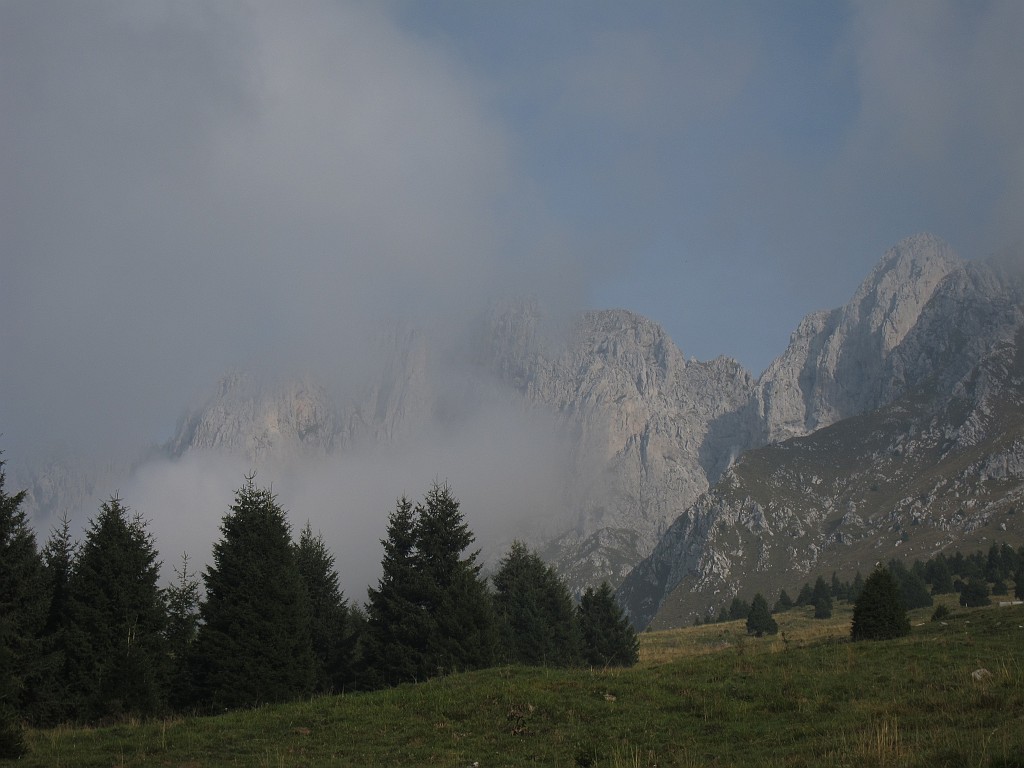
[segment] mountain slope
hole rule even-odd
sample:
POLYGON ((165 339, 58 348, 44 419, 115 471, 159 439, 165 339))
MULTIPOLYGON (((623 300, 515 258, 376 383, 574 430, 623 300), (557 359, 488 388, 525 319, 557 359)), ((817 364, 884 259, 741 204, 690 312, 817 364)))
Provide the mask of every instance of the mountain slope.
POLYGON ((890 353, 887 365, 902 374, 887 381, 889 391, 908 390, 893 402, 804 436, 746 453, 718 484, 675 521, 649 558, 640 563, 621 585, 620 594, 637 625, 672 625, 715 613, 737 593, 748 598, 757 590, 773 595, 781 587, 793 588, 818 574, 866 572, 893 556, 927 556, 947 545, 976 545, 999 538, 1016 544, 1024 538, 1024 514, 1016 514, 1024 496, 1024 361, 1024 291, 1015 272, 1004 264, 970 264, 953 271, 939 284, 914 325, 890 353))

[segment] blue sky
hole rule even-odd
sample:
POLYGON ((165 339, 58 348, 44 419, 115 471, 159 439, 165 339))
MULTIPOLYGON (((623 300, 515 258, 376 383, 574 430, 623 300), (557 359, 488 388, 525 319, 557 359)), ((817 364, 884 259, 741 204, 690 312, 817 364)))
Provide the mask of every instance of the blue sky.
POLYGON ((798 320, 809 311, 843 304, 885 249, 904 236, 928 229, 950 240, 967 258, 986 254, 1018 238, 1021 183, 1021 140, 1012 136, 1012 121, 1023 117, 1019 84, 1024 68, 1015 37, 1024 30, 1020 3, 877 3, 543 2, 493 3, 398 3, 396 15, 402 27, 447 51, 483 79, 490 104, 513 136, 517 164, 535 182, 545 208, 574 233, 590 270, 585 299, 591 307, 622 306, 647 314, 664 325, 686 353, 703 359, 727 353, 758 373, 781 351, 798 320))
POLYGON ((688 357, 734 356, 756 375, 780 352, 804 314, 844 303, 887 248, 906 235, 931 230, 970 259, 1019 240, 1024 206, 1024 2, 539 2, 181 2, 18 0, 0 4, 0 222, 5 237, 0 298, 0 422, 12 444, 41 433, 123 431, 132 443, 162 438, 187 401, 232 365, 297 366, 352 359, 354 339, 389 312, 453 324, 494 295, 526 293, 560 309, 625 307, 660 322, 688 357))

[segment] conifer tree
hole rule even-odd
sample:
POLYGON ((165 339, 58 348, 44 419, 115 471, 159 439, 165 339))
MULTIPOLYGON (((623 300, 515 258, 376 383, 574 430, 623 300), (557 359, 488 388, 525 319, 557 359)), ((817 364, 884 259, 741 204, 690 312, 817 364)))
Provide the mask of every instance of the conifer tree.
POLYGON ((24 747, 19 720, 24 714, 32 685, 39 674, 42 653, 39 638, 45 622, 47 601, 42 561, 37 549, 35 537, 27 522, 27 517, 21 507, 25 497, 24 490, 9 496, 5 490, 4 462, 0 459, 0 758, 15 758, 23 753, 24 747))
POLYGON ((805 583, 799 592, 795 604, 797 606, 804 606, 813 604, 814 595, 814 591, 809 583, 805 583))
POLYGON ((177 580, 165 590, 168 616, 166 635, 170 660, 169 685, 169 700, 173 708, 182 708, 191 703, 193 686, 189 664, 193 646, 198 633, 200 592, 197 574, 190 570, 187 553, 183 553, 181 567, 174 568, 177 580))
POLYGON ((61 518, 57 527, 53 528, 42 552, 49 601, 46 621, 41 639, 45 662, 41 678, 36 687, 30 713, 32 721, 40 725, 54 725, 67 719, 71 714, 71 696, 68 688, 69 672, 67 658, 71 619, 70 600, 70 585, 78 547, 70 535, 70 520, 65 512, 61 518))
POLYGON ((372 688, 422 680, 431 674, 427 660, 427 638, 433 630, 432 620, 426 608, 422 574, 418 566, 416 554, 415 513, 412 503, 404 496, 398 500, 395 510, 389 515, 386 538, 381 541, 384 551, 381 565, 382 573, 376 589, 368 587, 367 623, 364 635, 362 659, 364 686, 372 688))
POLYGON ((464 518, 459 503, 448 485, 435 482, 418 508, 414 530, 416 545, 416 561, 423 577, 425 604, 434 625, 427 644, 427 663, 434 673, 444 673, 487 667, 495 661, 498 639, 492 599, 485 580, 480 576, 479 551, 465 552, 475 539, 464 518))
POLYGON ((908 610, 924 607, 930 607, 933 603, 933 599, 923 579, 913 571, 907 569, 900 560, 892 560, 889 565, 895 579, 900 588, 905 605, 908 610))
POLYGON ((926 572, 931 588, 931 594, 948 594, 954 592, 953 581, 951 573, 945 558, 940 556, 928 562, 926 568, 926 572))
POLYGON ((981 578, 973 577, 965 584, 961 592, 959 601, 962 606, 969 607, 980 607, 990 605, 991 601, 989 597, 990 592, 987 584, 981 578))
POLYGON ((830 584, 830 596, 835 599, 841 599, 845 597, 848 591, 841 582, 836 571, 833 571, 830 584))
POLYGON ((1015 585, 1015 597, 1019 600, 1024 600, 1024 560, 1018 566, 1013 576, 1015 585))
POLYGON ((1000 580, 1008 576, 1007 570, 1005 567, 1000 546, 993 542, 990 547, 985 560, 984 576, 987 581, 992 582, 1000 580))
POLYGON ((217 710, 283 701, 309 694, 313 684, 313 658, 310 631, 309 601, 295 557, 286 516, 271 490, 257 487, 250 473, 221 524, 221 539, 213 546, 213 561, 203 576, 207 596, 200 606, 201 624, 194 646, 192 672, 200 702, 217 710))
POLYGON ((604 581, 597 590, 589 586, 581 598, 578 611, 584 661, 593 666, 631 666, 639 660, 639 642, 634 630, 618 604, 608 583, 604 581))
POLYGON ((350 665, 351 649, 347 635, 347 605, 339 588, 334 558, 324 542, 321 533, 314 534, 308 520, 295 549, 298 567, 309 600, 311 641, 314 661, 314 691, 322 693, 341 691, 350 678, 350 665))
POLYGON ((760 637, 766 634, 775 634, 779 631, 777 623, 773 618, 764 597, 761 593, 757 593, 752 601, 750 613, 747 618, 746 627, 748 633, 760 637))
POLYGON ((127 714, 150 715, 162 711, 165 705, 167 662, 165 637, 166 611, 158 581, 160 566, 153 541, 140 515, 129 516, 129 511, 115 494, 101 505, 98 515, 90 522, 69 583, 69 623, 66 642, 68 681, 74 712, 79 718, 90 720, 127 714))
POLYGON ((895 638, 910 634, 910 625, 902 595, 890 569, 884 566, 876 569, 866 580, 854 607, 851 635, 853 640, 879 640, 895 638))
POLYGON ((859 598, 864 586, 864 580, 860 572, 858 570, 851 585, 848 599, 855 602, 859 598))
POLYGON ((745 620, 749 614, 751 605, 736 595, 730 604, 728 616, 730 620, 745 620))
POLYGON ((788 594, 785 589, 782 589, 776 602, 773 608, 773 613, 783 612, 791 609, 794 605, 792 598, 788 594))
POLYGON ((822 577, 818 577, 813 588, 811 596, 811 603, 814 607, 814 619, 824 619, 831 618, 833 605, 831 596, 832 592, 831 588, 822 577))
POLYGON ((495 591, 494 599, 504 653, 508 661, 535 666, 571 666, 579 662, 579 634, 574 607, 568 589, 553 568, 545 564, 537 554, 528 550, 523 542, 515 541, 501 562, 493 580, 495 591))

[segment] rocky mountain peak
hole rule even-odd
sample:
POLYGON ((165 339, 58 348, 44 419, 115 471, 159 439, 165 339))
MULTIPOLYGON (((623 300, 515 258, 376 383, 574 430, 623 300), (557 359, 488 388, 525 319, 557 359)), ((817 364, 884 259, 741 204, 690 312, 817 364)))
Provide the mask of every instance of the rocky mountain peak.
POLYGON ((282 456, 312 452, 325 453, 331 449, 337 432, 337 417, 333 404, 322 386, 306 378, 296 377, 269 384, 248 373, 232 371, 219 381, 215 392, 205 404, 186 413, 167 448, 171 455, 180 455, 191 449, 214 449, 239 454, 251 461, 257 461, 269 455, 282 456))
POLYGON ((906 238, 888 251, 858 288, 850 302, 835 311, 810 314, 799 326, 785 352, 764 372, 758 386, 758 404, 766 441, 773 442, 805 434, 885 403, 892 394, 888 386, 888 363, 892 354, 918 322, 924 309, 944 279, 963 264, 949 245, 933 235, 921 234, 906 238))

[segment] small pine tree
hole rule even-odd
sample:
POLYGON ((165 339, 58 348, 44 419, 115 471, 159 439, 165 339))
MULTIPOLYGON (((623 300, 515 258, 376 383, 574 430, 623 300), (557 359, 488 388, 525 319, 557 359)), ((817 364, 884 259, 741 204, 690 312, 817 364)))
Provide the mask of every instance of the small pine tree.
POLYGON ((579 634, 574 607, 568 589, 552 567, 545 564, 537 554, 528 550, 523 542, 515 541, 499 565, 499 569, 493 578, 495 611, 497 615, 505 657, 510 662, 538 666, 572 666, 579 662, 579 634))
POLYGON ((855 604, 851 632, 853 641, 890 639, 910 634, 910 624, 899 588, 890 570, 884 567, 878 567, 867 579, 855 604))
POLYGON ((199 626, 199 609, 200 595, 197 574, 190 570, 187 553, 183 553, 181 567, 173 568, 178 579, 165 590, 168 616, 166 634, 170 664, 168 699, 173 708, 184 708, 191 702, 193 687, 189 662, 199 626))
POLYGON ((820 601, 821 599, 830 597, 832 593, 829 584, 825 581, 823 577, 818 577, 813 588, 811 598, 811 604, 813 605, 820 601))
POLYGON ((988 552, 985 560, 984 575, 986 580, 990 582, 999 581, 1008 576, 1004 563, 1000 546, 993 542, 988 552))
POLYGON ((203 576, 207 594, 199 609, 202 621, 193 649, 192 672, 200 702, 217 710, 284 701, 306 695, 312 691, 314 666, 310 632, 309 602, 293 550, 290 525, 272 490, 257 488, 251 473, 236 494, 234 503, 221 522, 221 539, 213 546, 213 561, 203 576))
POLYGON ((936 558, 931 560, 926 568, 926 574, 931 585, 931 592, 933 595, 948 594, 955 592, 951 573, 945 558, 936 558))
POLYGON ((805 606, 813 604, 813 597, 814 593, 813 589, 809 583, 805 583, 799 592, 795 604, 797 606, 805 606))
POLYGON ((864 580, 860 572, 858 570, 851 585, 848 599, 855 602, 859 598, 864 586, 864 580))
POLYGON ((830 596, 835 599, 841 599, 846 597, 847 590, 840 580, 836 571, 833 571, 830 584, 830 596))
POLYGON ((1019 600, 1024 600, 1024 562, 1021 562, 1014 574, 1015 592, 1015 597, 1019 600))
POLYGON ((972 577, 964 586, 961 592, 959 601, 961 606, 970 607, 983 607, 991 604, 988 585, 981 578, 972 577))
POLYGON ((790 610, 794 605, 792 598, 788 594, 785 589, 782 589, 776 602, 773 608, 773 614, 790 610))
POLYGON ((1003 568, 1004 578, 1012 577, 1012 575, 1020 565, 1020 558, 1015 550, 1010 546, 1004 542, 1000 547, 1003 568))
POLYGON ((824 596, 814 600, 814 614, 812 618, 822 620, 831 618, 833 613, 833 602, 831 597, 824 596))
POLYGON ((593 666, 607 667, 614 666, 631 666, 639 660, 639 642, 634 629, 618 604, 608 583, 604 581, 598 589, 588 588, 584 593, 577 609, 582 640, 583 661, 593 666))
POLYGON ((813 588, 811 596, 811 604, 814 608, 814 619, 827 619, 832 617, 832 591, 830 586, 822 577, 818 577, 813 588))
POLYGON ((728 614, 729 620, 745 620, 750 613, 751 605, 737 596, 738 597, 734 597, 730 605, 728 614))
POLYGON ((778 633, 778 626, 768 608, 767 602, 761 593, 757 593, 753 599, 746 623, 747 633, 760 637, 766 634, 772 635, 778 633))
POLYGON ((933 600, 927 586, 922 577, 913 571, 907 569, 899 560, 892 560, 889 565, 895 579, 900 588, 904 603, 908 610, 932 606, 933 600))

